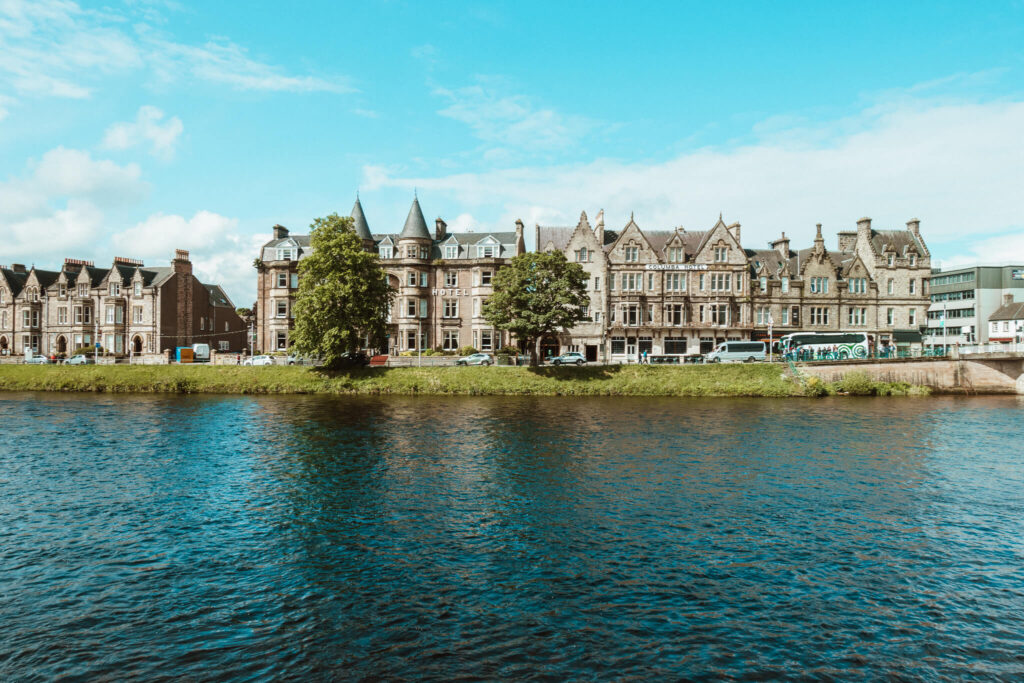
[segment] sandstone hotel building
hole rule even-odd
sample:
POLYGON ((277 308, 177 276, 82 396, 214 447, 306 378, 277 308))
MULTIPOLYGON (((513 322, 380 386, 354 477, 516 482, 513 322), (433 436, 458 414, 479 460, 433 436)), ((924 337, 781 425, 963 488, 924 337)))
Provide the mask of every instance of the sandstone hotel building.
MULTIPOLYGON (((455 351, 467 345, 491 353, 509 342, 508 335, 490 326, 482 316, 482 303, 492 292, 492 277, 511 258, 525 251, 523 224, 517 220, 514 230, 503 232, 449 232, 444 220, 436 218, 433 233, 428 229, 418 199, 414 198, 404 224, 400 231, 373 233, 358 198, 352 211, 354 226, 366 249, 376 251, 397 294, 392 307, 388 329, 388 353, 395 355, 408 351, 435 349, 455 351)), ((273 230, 273 238, 263 245, 257 263, 257 347, 264 352, 287 350, 294 325, 293 308, 298 282, 298 263, 312 252, 309 234, 296 235, 278 224, 273 230)))
MULTIPOLYGON (((867 217, 857 222, 855 230, 839 231, 834 249, 827 247, 819 224, 808 247, 792 250, 785 232, 765 250, 744 247, 741 225, 721 218, 704 230, 642 228, 633 215, 620 230, 606 229, 603 210, 592 225, 584 212, 575 226, 535 226, 535 248, 540 251, 559 250, 586 270, 589 299, 584 323, 540 341, 543 356, 578 350, 591 361, 630 361, 642 354, 683 357, 706 353, 723 341, 767 338, 771 322, 773 337, 800 331, 865 331, 875 345, 919 344, 927 313, 930 256, 915 218, 902 229, 878 231, 867 217)), ((525 251, 522 222, 517 221, 513 232, 450 232, 440 217, 430 233, 416 198, 400 232, 372 234, 358 198, 351 215, 367 250, 376 250, 398 294, 390 316, 388 353, 434 348, 452 351, 466 345, 492 352, 511 341, 498 330, 492 329, 481 316, 482 304, 492 292, 492 277, 507 260, 525 251)), ((293 322, 292 313, 300 260, 310 253, 309 235, 292 235, 283 226, 275 226, 273 238, 263 246, 258 262, 257 345, 263 351, 287 350, 293 322)))

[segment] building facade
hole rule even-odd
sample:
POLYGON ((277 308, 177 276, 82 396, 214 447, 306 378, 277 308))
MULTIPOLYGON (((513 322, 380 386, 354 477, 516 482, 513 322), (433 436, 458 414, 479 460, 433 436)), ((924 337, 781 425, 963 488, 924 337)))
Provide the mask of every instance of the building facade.
POLYGON ((110 268, 96 268, 90 260, 66 259, 60 270, 27 269, 19 264, 0 268, 0 355, 21 355, 28 351, 49 356, 70 354, 79 348, 100 344, 106 353, 118 356, 158 352, 195 343, 209 343, 212 349, 241 351, 245 344, 245 327, 228 296, 220 286, 201 283, 193 274, 188 252, 178 249, 169 267, 147 267, 139 260, 117 257, 110 268))
MULTIPOLYGON (((518 220, 512 232, 449 232, 444 220, 437 218, 432 233, 428 228, 417 197, 413 201, 402 230, 392 233, 372 233, 358 197, 351 214, 356 232, 362 239, 365 249, 376 251, 396 293, 389 318, 387 352, 393 355, 429 349, 456 352, 462 347, 471 346, 482 351, 494 352, 508 343, 508 336, 490 326, 482 316, 482 304, 493 291, 492 280, 498 269, 511 258, 525 252, 522 223, 518 220)), ((293 308, 299 280, 299 262, 312 253, 309 235, 292 235, 282 226, 275 226, 272 239, 263 246, 257 262, 257 346, 264 352, 288 350, 294 324, 293 308)))
POLYGON ((974 266, 954 269, 938 270, 930 274, 930 303, 927 316, 926 344, 937 347, 973 343, 987 343, 990 339, 990 327, 987 323, 991 315, 1004 304, 1004 296, 1008 295, 1015 301, 1024 301, 1024 266, 974 266))
POLYGON ((1013 293, 1004 294, 1003 305, 989 317, 988 328, 988 341, 999 343, 1017 343, 1024 342, 1024 301, 1015 301, 1013 293))
POLYGON ((856 231, 839 232, 836 250, 826 248, 819 224, 811 247, 792 252, 785 233, 766 250, 744 249, 740 223, 727 224, 720 218, 709 230, 642 230, 632 216, 622 231, 605 230, 603 211, 592 229, 584 212, 576 227, 536 226, 536 243, 539 250, 560 250, 588 271, 590 297, 589 320, 542 343, 545 356, 569 350, 584 352, 588 359, 613 362, 637 359, 641 354, 673 356, 703 355, 723 341, 769 338, 769 326, 774 337, 801 331, 864 331, 878 345, 919 345, 927 313, 930 255, 916 219, 908 222, 905 230, 874 230, 868 218, 859 220, 856 231))
POLYGON ((857 231, 839 231, 835 250, 826 248, 820 223, 811 247, 795 251, 790 249, 790 241, 784 233, 766 250, 747 250, 754 286, 752 294, 753 339, 767 339, 770 322, 774 338, 796 332, 846 331, 867 333, 877 346, 920 346, 928 308, 928 282, 931 272, 930 253, 920 233, 920 220, 908 221, 904 230, 875 230, 869 217, 857 221, 857 231))
POLYGON ((591 228, 584 212, 576 227, 536 226, 536 241, 539 251, 562 250, 569 260, 580 263, 589 274, 589 320, 564 333, 541 341, 543 355, 554 355, 567 350, 583 352, 590 361, 620 362, 635 359, 643 354, 683 356, 709 352, 718 342, 751 338, 749 263, 740 241, 740 224, 727 225, 721 218, 707 231, 688 231, 680 227, 670 230, 643 230, 632 217, 620 231, 605 230, 603 212, 598 214, 595 227, 591 228))

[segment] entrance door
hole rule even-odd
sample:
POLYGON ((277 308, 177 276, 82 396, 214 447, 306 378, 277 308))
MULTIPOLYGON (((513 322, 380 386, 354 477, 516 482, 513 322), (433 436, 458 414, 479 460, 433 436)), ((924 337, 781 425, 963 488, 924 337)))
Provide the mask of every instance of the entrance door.
POLYGON ((64 354, 67 352, 67 339, 62 335, 57 337, 56 342, 56 349, 57 353, 64 354))
POLYGON ((637 341, 636 337, 627 337, 626 342, 626 355, 630 358, 635 358, 637 355, 637 341))
POLYGON ((138 354, 142 353, 143 342, 141 336, 135 336, 132 341, 132 349, 134 354, 138 354))
POLYGON ((598 356, 598 349, 597 345, 585 345, 585 357, 587 362, 597 362, 598 356))
POLYGON ((545 358, 554 357, 560 355, 560 346, 556 337, 548 336, 541 340, 540 350, 541 358, 545 358))

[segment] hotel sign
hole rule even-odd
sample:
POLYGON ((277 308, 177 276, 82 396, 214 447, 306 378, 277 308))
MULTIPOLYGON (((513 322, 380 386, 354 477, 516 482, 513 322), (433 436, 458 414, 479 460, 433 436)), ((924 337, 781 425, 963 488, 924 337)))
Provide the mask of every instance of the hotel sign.
POLYGON ((709 266, 706 264, 646 264, 646 270, 659 271, 704 271, 709 270, 709 266))
POLYGON ((471 292, 469 289, 449 289, 431 289, 431 295, 436 296, 469 296, 471 292))
POLYGON ((1024 269, 1013 269, 1011 272, 1011 278, 1015 280, 1024 280, 1024 269))

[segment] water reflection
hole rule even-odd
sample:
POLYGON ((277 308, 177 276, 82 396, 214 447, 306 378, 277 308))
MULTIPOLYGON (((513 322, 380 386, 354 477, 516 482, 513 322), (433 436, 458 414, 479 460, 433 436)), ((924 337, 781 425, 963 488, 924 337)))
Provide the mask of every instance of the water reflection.
POLYGON ((771 401, 765 400, 152 397, 5 395, 0 475, 0 620, 8 637, 0 647, 0 674, 7 678, 150 678, 162 675, 238 678, 455 678, 783 677, 802 670, 821 677, 1010 675, 1019 671, 1024 617, 1020 419, 1024 405, 1018 398, 771 401))

